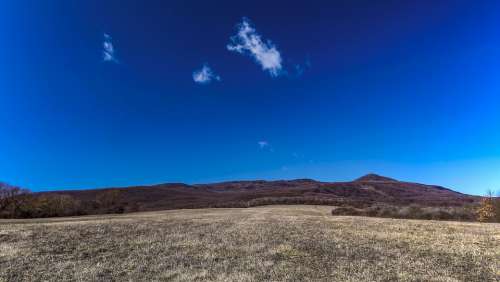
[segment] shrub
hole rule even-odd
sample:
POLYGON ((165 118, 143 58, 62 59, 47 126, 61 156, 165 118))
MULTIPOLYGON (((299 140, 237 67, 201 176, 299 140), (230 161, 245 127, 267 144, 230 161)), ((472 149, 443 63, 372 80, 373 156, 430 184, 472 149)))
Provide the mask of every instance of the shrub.
POLYGON ((332 210, 332 215, 359 215, 373 217, 395 218, 406 219, 444 220, 453 220, 472 221, 476 219, 472 209, 468 207, 424 207, 416 205, 412 205, 404 207, 400 206, 375 205, 360 210, 350 206, 336 208, 332 210))
POLYGON ((397 212, 396 208, 392 207, 389 207, 388 206, 380 208, 377 216, 382 217, 391 218, 395 218, 397 213, 397 212))
POLYGON ((381 207, 377 206, 371 206, 373 207, 369 207, 364 210, 366 216, 374 217, 379 216, 379 215, 381 212, 381 207))
POLYGON ((410 205, 410 206, 397 209, 394 211, 392 217, 400 218, 417 219, 430 219, 430 215, 429 217, 420 206, 414 205, 410 205))
POLYGON ((347 206, 343 207, 337 207, 335 208, 331 211, 332 215, 350 215, 352 216, 363 215, 362 211, 350 206, 347 206))
POLYGON ((490 222, 494 220, 496 218, 494 201, 492 197, 486 197, 481 200, 481 202, 479 207, 477 210, 477 217, 478 221, 483 222, 490 222))

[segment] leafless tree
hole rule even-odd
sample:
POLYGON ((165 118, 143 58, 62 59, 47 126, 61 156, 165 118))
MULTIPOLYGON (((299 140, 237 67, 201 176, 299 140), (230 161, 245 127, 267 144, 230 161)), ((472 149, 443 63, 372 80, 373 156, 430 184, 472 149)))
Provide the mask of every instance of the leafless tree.
POLYGON ((5 212, 8 208, 7 212, 12 214, 17 212, 21 207, 22 203, 24 202, 25 198, 24 196, 30 194, 29 190, 20 188, 20 187, 9 185, 10 184, 0 182, 0 213, 5 212))

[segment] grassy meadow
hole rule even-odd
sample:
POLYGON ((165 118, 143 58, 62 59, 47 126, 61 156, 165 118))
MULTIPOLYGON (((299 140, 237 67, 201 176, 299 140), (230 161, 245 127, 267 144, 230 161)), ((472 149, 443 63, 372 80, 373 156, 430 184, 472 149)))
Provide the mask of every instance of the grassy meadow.
POLYGON ((244 209, 207 209, 136 213, 132 214, 25 220, 0 220, 0 281, 500 281, 500 224, 490 224, 335 216, 331 216, 331 207, 317 206, 267 206, 244 209))

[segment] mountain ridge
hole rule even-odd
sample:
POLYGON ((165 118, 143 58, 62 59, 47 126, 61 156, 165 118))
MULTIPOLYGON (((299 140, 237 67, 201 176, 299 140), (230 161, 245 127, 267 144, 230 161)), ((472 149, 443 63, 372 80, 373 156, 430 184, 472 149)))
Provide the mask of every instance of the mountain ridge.
POLYGON ((263 180, 233 181, 205 184, 198 184, 168 183, 145 186, 118 187, 88 190, 75 190, 40 192, 36 195, 68 195, 81 202, 91 209, 101 196, 113 190, 116 198, 114 202, 125 212, 165 210, 172 209, 197 208, 232 207, 245 207, 275 204, 306 204, 340 206, 347 205, 363 207, 377 204, 396 205, 400 206, 415 204, 423 206, 461 206, 479 201, 479 197, 463 194, 444 187, 400 181, 374 174, 368 174, 353 181, 343 182, 322 182, 310 179, 280 180, 269 181, 263 180))

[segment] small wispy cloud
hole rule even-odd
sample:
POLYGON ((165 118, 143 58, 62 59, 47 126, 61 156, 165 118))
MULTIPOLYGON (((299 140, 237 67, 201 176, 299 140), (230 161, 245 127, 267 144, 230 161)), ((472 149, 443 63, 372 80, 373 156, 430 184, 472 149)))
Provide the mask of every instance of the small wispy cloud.
POLYGON ((221 80, 221 77, 214 72, 208 65, 209 64, 204 64, 202 68, 193 72, 192 76, 194 81, 195 82, 199 84, 208 84, 214 80, 219 81, 221 80))
POLYGON ((280 53, 274 44, 270 40, 264 41, 262 40, 261 36, 251 24, 247 18, 243 18, 242 22, 238 26, 238 33, 230 38, 231 43, 226 46, 228 50, 253 57, 256 62, 261 65, 262 69, 268 72, 273 77, 279 76, 282 72, 282 58, 280 53))
POLYGON ((269 146, 270 146, 268 142, 266 141, 261 141, 257 142, 260 148, 263 149, 269 146))
POLYGON ((296 65, 295 66, 295 72, 297 77, 298 77, 302 76, 305 70, 303 66, 299 64, 298 64, 296 65))
POLYGON ((104 62, 113 62, 117 63, 118 61, 116 58, 115 53, 115 49, 112 41, 112 37, 109 34, 105 33, 104 34, 103 49, 102 53, 102 57, 104 62))
POLYGON ((293 68, 291 72, 292 76, 296 77, 297 78, 302 76, 307 70, 311 68, 311 63, 309 58, 307 58, 304 63, 300 63, 292 64, 293 68))
POLYGON ((263 141, 265 140, 261 141, 258 141, 257 144, 258 144, 260 149, 263 150, 269 151, 270 152, 274 152, 274 149, 271 144, 267 141, 263 141))

